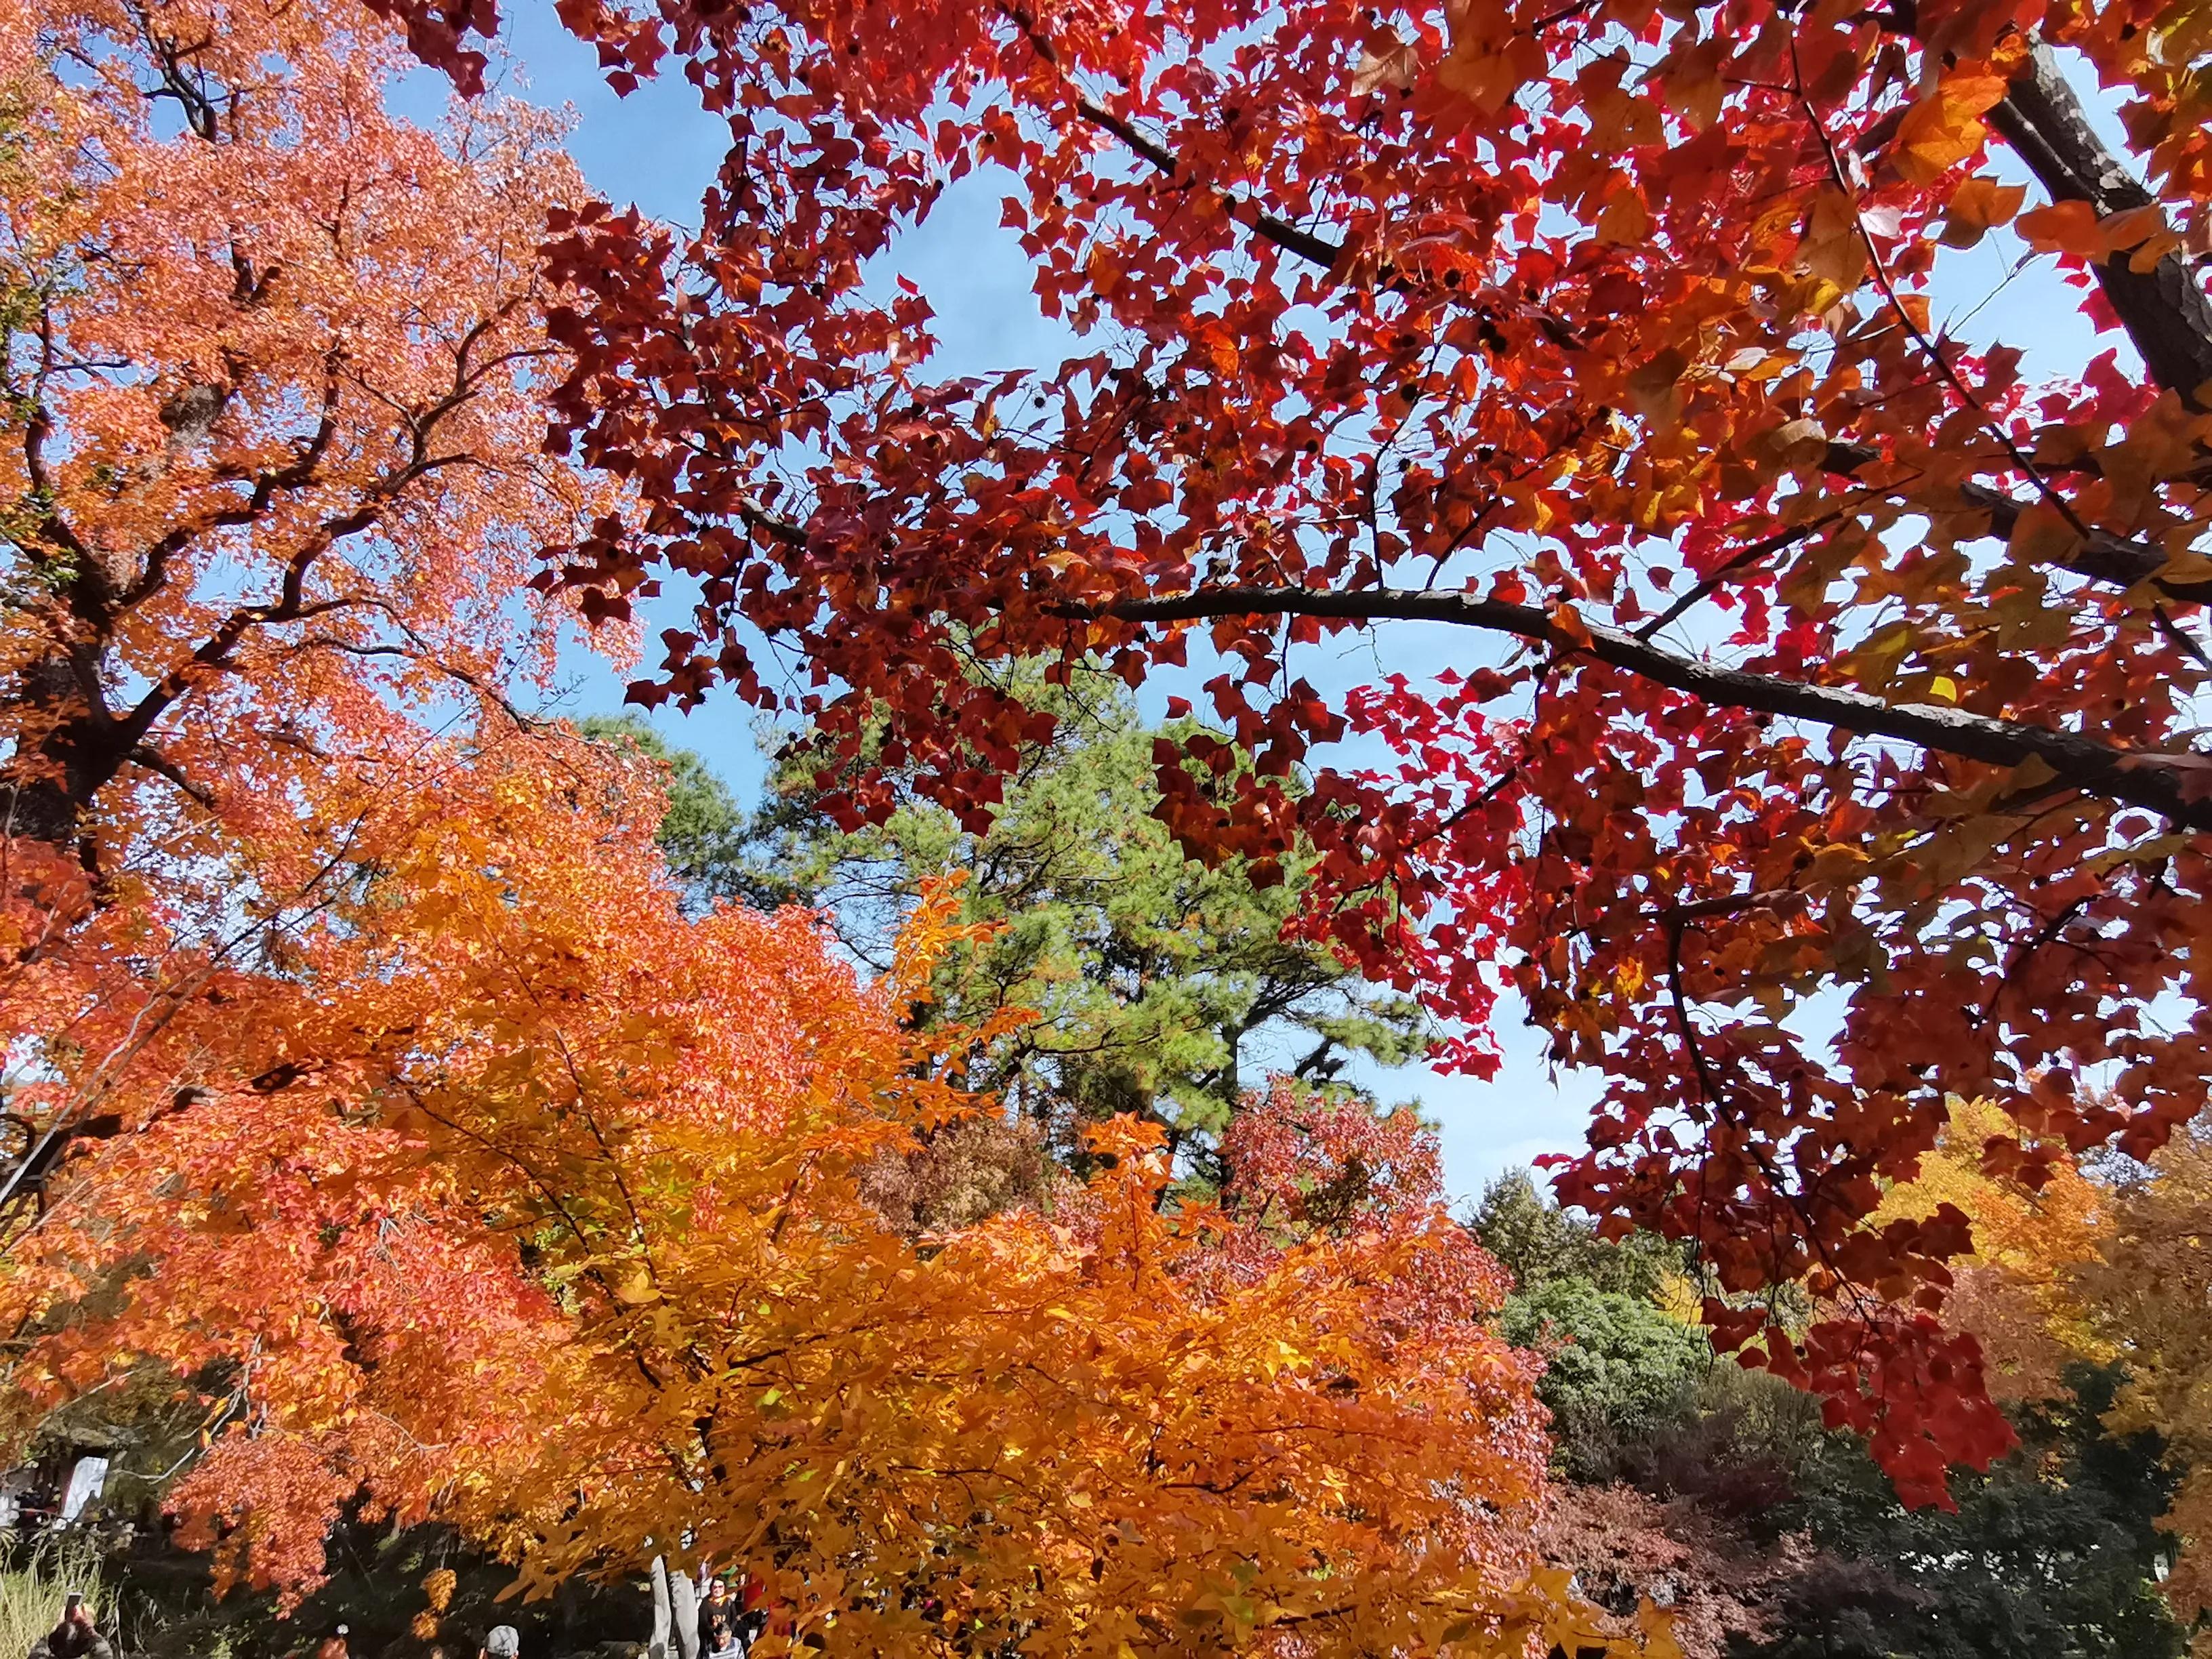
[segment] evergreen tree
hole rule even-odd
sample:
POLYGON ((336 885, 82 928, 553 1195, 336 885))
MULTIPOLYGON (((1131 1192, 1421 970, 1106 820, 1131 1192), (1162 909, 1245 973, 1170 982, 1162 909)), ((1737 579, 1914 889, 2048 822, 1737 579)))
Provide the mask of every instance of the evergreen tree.
POLYGON ((937 1017, 971 1022, 1001 1006, 1031 1009, 1039 1018, 994 1056, 984 1083, 1046 1130, 1054 1150, 1073 1163, 1079 1124, 1131 1110, 1162 1123, 1189 1176, 1209 1185, 1223 1177, 1217 1139, 1246 1093, 1277 1071, 1314 1084, 1340 1083, 1355 1055, 1396 1066, 1423 1053, 1429 1029, 1416 1003, 1367 983, 1321 944, 1286 935, 1306 885, 1301 864, 1261 869, 1234 858, 1212 868, 1185 857, 1151 811, 1156 738, 1190 736, 1192 721, 1147 727, 1126 694, 1058 695, 1059 731, 1030 751, 983 830, 965 827, 950 810, 908 795, 882 825, 840 826, 834 777, 823 778, 804 737, 776 752, 763 805, 748 819, 696 757, 669 748, 635 722, 586 722, 594 735, 620 736, 670 766, 671 811, 660 835, 672 866, 701 896, 820 908, 848 949, 872 968, 887 965, 890 942, 926 879, 963 875, 962 919, 1001 924, 989 945, 957 953, 939 973, 937 1017))

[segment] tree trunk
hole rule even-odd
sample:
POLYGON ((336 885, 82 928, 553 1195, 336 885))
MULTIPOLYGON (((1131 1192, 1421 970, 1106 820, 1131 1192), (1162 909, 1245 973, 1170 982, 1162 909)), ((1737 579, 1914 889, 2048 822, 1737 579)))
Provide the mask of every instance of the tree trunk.
POLYGON ((696 1584, 689 1574, 670 1574, 668 1577, 669 1596, 675 1637, 675 1652, 683 1659, 699 1659, 699 1638, 696 1584))
POLYGON ((663 1558, 657 1556, 653 1560, 651 1582, 653 1608, 653 1632, 648 1648, 648 1659, 672 1659, 673 1650, 671 1644, 672 1606, 669 1576, 663 1558))

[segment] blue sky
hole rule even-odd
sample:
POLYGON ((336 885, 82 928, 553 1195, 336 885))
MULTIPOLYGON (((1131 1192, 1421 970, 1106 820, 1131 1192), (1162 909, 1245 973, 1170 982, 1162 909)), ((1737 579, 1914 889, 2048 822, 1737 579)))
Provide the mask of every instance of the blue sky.
MULTIPOLYGON (((724 155, 724 127, 699 111, 688 84, 672 76, 619 100, 605 86, 590 52, 563 31, 544 0, 521 0, 510 9, 508 89, 544 106, 569 106, 577 119, 569 148, 592 185, 618 204, 631 203, 662 220, 696 224, 701 192, 724 155)), ((939 372, 949 377, 1055 362, 1076 349, 1076 336, 1040 313, 1030 294, 1029 264, 998 219, 1006 177, 978 172, 948 190, 924 227, 901 239, 878 280, 902 275, 918 284, 936 310, 939 372)), ((1417 1067, 1364 1076, 1389 1098, 1419 1098, 1441 1127, 1448 1184, 1455 1194, 1474 1195, 1498 1171, 1579 1146, 1584 1115, 1600 1090, 1595 1073, 1555 1072, 1544 1061, 1534 1034, 1508 1012, 1501 1022, 1505 1066, 1490 1085, 1417 1067)), ((1966 337, 2032 342, 2029 373, 2073 370, 2111 340, 2094 342, 2065 290, 2004 279, 2020 245, 1997 235, 1967 257, 1951 258, 1935 310, 1966 337)), ((749 709, 725 693, 688 717, 664 710, 654 722, 670 740, 701 752, 747 802, 756 797, 762 773, 749 709)), ((1413 675, 1470 659, 1463 633, 1407 628, 1389 638, 1390 667, 1413 675)), ((580 714, 621 708, 623 681, 600 659, 576 653, 563 708, 580 714)), ((1376 677, 1380 665, 1371 651, 1356 650, 1313 678, 1332 690, 1376 677)))

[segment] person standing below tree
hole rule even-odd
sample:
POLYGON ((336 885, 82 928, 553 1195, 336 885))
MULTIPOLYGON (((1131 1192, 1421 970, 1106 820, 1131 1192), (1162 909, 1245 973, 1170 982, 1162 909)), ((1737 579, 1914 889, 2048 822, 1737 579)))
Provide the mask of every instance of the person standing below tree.
POLYGON ((727 1626, 734 1636, 740 1611, 726 1580, 718 1573, 705 1577, 697 1612, 697 1627, 701 1656, 714 1652, 715 1644, 712 1638, 713 1628, 717 1622, 727 1626))

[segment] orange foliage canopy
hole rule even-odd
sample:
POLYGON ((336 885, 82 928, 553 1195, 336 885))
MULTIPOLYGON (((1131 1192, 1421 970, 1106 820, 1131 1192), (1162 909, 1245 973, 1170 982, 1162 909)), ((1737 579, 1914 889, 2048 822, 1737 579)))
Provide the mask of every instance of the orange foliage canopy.
POLYGON ((0 518, 8 556, 0 659, 0 1024, 9 1066, 0 1218, 18 1225, 71 1144, 125 1127, 112 1091, 168 1023, 239 971, 283 971, 301 927, 357 882, 364 817, 457 765, 434 733, 508 721, 501 697, 517 672, 549 668, 561 610, 514 599, 534 550, 610 501, 610 486, 542 455, 544 379, 555 369, 535 250, 546 212, 580 189, 547 116, 496 100, 463 107, 435 133, 393 118, 385 96, 410 63, 395 33, 343 0, 288 4, 41 3, 0 16, 0 518))
MULTIPOLYGON (((474 763, 438 733, 510 727, 501 695, 518 669, 547 667, 561 610, 514 602, 533 550, 611 499, 608 485, 542 456, 545 289, 534 252, 546 212, 580 188, 547 116, 483 100, 434 133, 393 118, 385 96, 411 64, 394 32, 343 0, 276 4, 40 0, 0 15, 0 531, 6 558, 0 617, 0 1239, 27 1223, 73 1147, 142 1127, 154 1077, 179 1109, 266 1017, 246 988, 289 981, 307 930, 362 888, 374 814, 405 810, 474 763)), ((272 1090, 320 1062, 304 1052, 245 1073, 272 1090)))
POLYGON ((0 316, 6 326, 0 494, 12 568, 0 640, 10 757, 0 769, 0 813, 15 837, 65 848, 100 881, 210 854, 216 836, 254 839, 264 860, 301 839, 297 780, 408 743, 436 700, 474 702, 520 670, 549 667, 553 611, 514 602, 538 546, 573 533, 612 497, 607 486, 543 455, 543 380, 560 368, 542 327, 548 294, 535 253, 546 213, 581 191, 551 117, 503 100, 460 108, 435 132, 394 118, 385 99, 410 63, 393 33, 344 0, 287 4, 38 0, 0 18, 0 316))
POLYGON ((2161 1587, 2180 1619, 2196 1630, 2194 1653, 2212 1644, 2205 1622, 2212 1612, 2212 1402, 2205 1382, 2212 1373, 2212 1334, 2204 1311, 2212 1303, 2212 1126, 2201 1117, 2173 1137, 2143 1170, 2130 1171, 2110 1188, 2095 1251, 2060 1273, 2067 1295, 2053 1335, 2091 1358, 2115 1359, 2126 1368, 2126 1380, 2109 1420, 2118 1431, 2156 1431, 2166 1445, 2168 1462, 2179 1476, 2173 1501, 2160 1525, 2174 1536, 2176 1559, 2161 1587))
POLYGON ((1972 1253, 1956 1263, 1949 1315, 1981 1342, 1992 1392, 2001 1400, 2046 1399, 2063 1389, 2062 1370, 2070 1358, 2112 1357, 2079 1312, 2075 1277, 2099 1255, 2112 1194, 2081 1172, 2069 1155, 2046 1148, 2048 1168, 2033 1188, 2006 1172, 2034 1144, 2016 1122, 1987 1101, 1955 1102, 1942 1138, 1914 1180, 1890 1189, 1872 1219, 1879 1225, 1899 1219, 1928 1221, 1946 1212, 1972 1226, 1972 1253))
POLYGON ((1346 1202, 1326 1231, 1211 1208, 1162 1212, 1168 1165, 1153 1132, 1123 1120, 1098 1131, 1113 1165, 1052 1216, 1015 1211, 918 1243, 865 1200, 858 1174, 973 1108, 893 1017, 927 983, 929 953, 951 935, 942 901, 921 915, 887 983, 862 987, 802 915, 684 916, 614 761, 599 750, 550 757, 516 744, 476 756, 363 829, 359 883, 298 936, 288 973, 235 975, 141 1054, 108 1097, 130 1127, 69 1163, 43 1224, 15 1242, 4 1285, 9 1318, 49 1322, 15 1372, 19 1393, 75 1393, 144 1358, 202 1378, 226 1431, 175 1497, 234 1575, 295 1590, 317 1576, 322 1530, 362 1487, 374 1513, 447 1519, 520 1559, 533 1585, 680 1550, 749 1566, 830 1651, 924 1654, 1019 1639, 1049 1653, 1236 1651, 1297 1632, 1303 1652, 1389 1652, 1457 1637, 1514 1652, 1516 1620, 1552 1617, 1551 1601, 1523 1590, 1546 1449, 1533 1365, 1487 1328, 1503 1278, 1427 1191, 1401 1182, 1384 1206, 1346 1202))
MULTIPOLYGON (((555 267, 580 290, 557 325, 577 363, 561 395, 564 442, 637 483, 642 511, 574 546, 556 576, 611 611, 663 571, 702 583, 701 605, 639 696, 694 702, 718 682, 811 717, 859 758, 881 721, 901 769, 972 814, 1047 718, 971 672, 973 657, 1086 659, 1134 683, 1186 662, 1257 771, 1210 738, 1160 750, 1162 812, 1196 852, 1316 850, 1337 943, 1463 1024, 1448 1057, 1486 1073, 1501 964, 1561 1060, 1603 1067, 1611 1086, 1562 1198, 1698 1243, 1722 1283, 1708 1319, 1867 1431, 1909 1499, 1939 1500, 1948 1460, 1985 1461, 2009 1443, 1970 1341, 1942 1326, 1945 1262, 1966 1240, 1937 1219, 1866 1220, 1937 1138, 1947 1095, 1985 1096, 2069 1145, 2152 1149, 2204 1098, 2212 757, 2200 743, 2212 447, 2212 316, 2198 275, 2212 242, 2212 13, 2198 0, 1452 0, 1378 9, 1360 0, 577 0, 561 13, 626 82, 673 57, 733 140, 696 235, 597 206, 562 218, 555 267), (926 299, 865 277, 947 189, 1001 189, 1042 309, 1088 333, 1082 356, 980 380, 936 376, 926 299), (1455 671, 1340 696, 1299 675, 1342 673, 1347 629, 1424 637, 1455 671), (1838 1316, 1801 1334, 1762 1328, 1761 1288, 1810 1279, 1838 1316), (1992 325, 2064 314, 2110 337, 2087 363, 2041 362, 2047 340, 1992 325), (749 659, 744 623, 800 663, 791 695, 749 659), (2083 64, 2118 118, 2084 109, 2065 64, 2083 64), (2112 1060, 2126 1113, 2080 1085, 2112 1060)), ((378 0, 465 81, 491 0, 378 0)))

